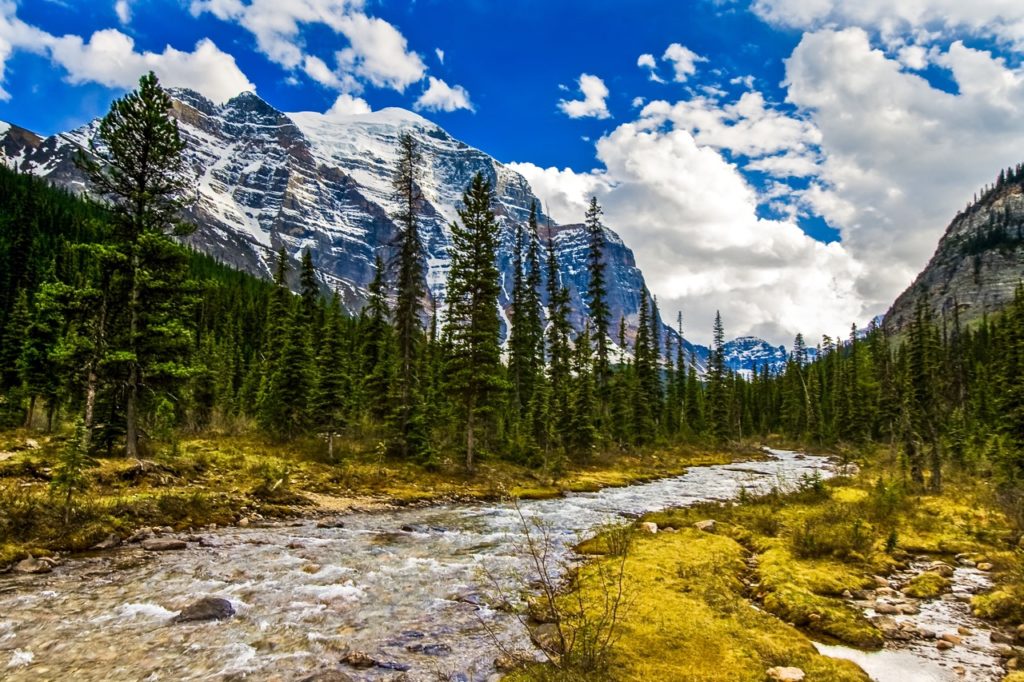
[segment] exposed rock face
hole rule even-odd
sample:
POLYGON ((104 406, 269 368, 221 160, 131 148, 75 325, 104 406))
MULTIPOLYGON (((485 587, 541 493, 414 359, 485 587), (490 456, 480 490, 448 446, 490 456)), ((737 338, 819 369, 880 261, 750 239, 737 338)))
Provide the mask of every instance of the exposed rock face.
MULTIPOLYGON (((363 306, 378 254, 387 262, 393 259, 397 228, 390 216, 397 212, 391 184, 398 135, 406 131, 418 141, 424 158, 421 188, 424 198, 419 217, 427 286, 442 310, 450 260, 451 222, 457 219, 462 193, 478 171, 495 187, 500 246, 497 256, 502 279, 501 308, 507 313, 511 298, 513 253, 517 230, 524 227, 535 196, 525 178, 479 150, 460 142, 436 125, 414 113, 392 108, 363 115, 330 117, 311 112, 285 114, 252 93, 244 93, 219 106, 190 90, 172 90, 174 115, 187 145, 186 157, 196 179, 197 193, 191 216, 199 227, 189 239, 190 244, 236 267, 266 277, 272 273, 275 250, 283 246, 293 259, 308 247, 325 289, 338 290, 350 311, 363 306)), ((86 181, 72 161, 96 134, 98 121, 76 130, 44 138, 22 128, 0 124, 0 162, 24 172, 35 173, 75 192, 87 191, 86 181)), ((604 249, 612 323, 625 318, 632 339, 645 282, 631 252, 614 232, 606 229, 604 249)), ((586 313, 587 241, 582 225, 555 226, 541 213, 541 239, 553 238, 563 282, 570 290, 575 327, 580 330, 586 313)), ((706 356, 706 349, 696 349, 699 360, 706 356)), ((503 333, 507 333, 507 314, 503 316, 503 333)))
POLYGON ((958 307, 960 320, 965 324, 1000 310, 1013 299, 1015 288, 1024 276, 1024 176, 988 191, 973 205, 956 216, 947 229, 930 261, 911 286, 898 298, 885 316, 885 327, 892 332, 900 332, 912 322, 917 301, 923 297, 931 309, 937 323, 952 324, 954 309, 958 307))

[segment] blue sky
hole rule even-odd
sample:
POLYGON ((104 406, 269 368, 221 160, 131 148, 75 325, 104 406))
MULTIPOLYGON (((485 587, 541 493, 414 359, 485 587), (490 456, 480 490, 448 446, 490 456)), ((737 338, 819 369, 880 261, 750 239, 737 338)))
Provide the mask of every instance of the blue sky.
POLYGON ((596 194, 605 206, 608 224, 627 240, 665 310, 679 307, 703 331, 719 307, 735 333, 756 333, 780 343, 799 330, 809 335, 844 333, 849 322, 862 322, 882 311, 925 263, 948 220, 1000 167, 1024 161, 1024 2, 992 0, 967 6, 957 0, 794 0, 592 1, 365 0, 0 0, 0 118, 46 134, 78 126, 101 114, 145 69, 152 68, 170 85, 191 85, 217 100, 251 87, 280 110, 354 112, 393 106, 415 108, 456 136, 523 172, 560 221, 579 221, 587 195, 596 194))

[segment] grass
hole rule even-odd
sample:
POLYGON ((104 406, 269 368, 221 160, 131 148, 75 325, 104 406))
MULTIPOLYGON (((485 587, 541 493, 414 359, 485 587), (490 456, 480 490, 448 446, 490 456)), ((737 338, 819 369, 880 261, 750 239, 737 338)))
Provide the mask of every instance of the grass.
MULTIPOLYGON (((631 602, 622 619, 613 653, 614 678, 620 680, 738 681, 747 680, 762 682, 769 667, 793 665, 806 670, 809 681, 867 681, 867 677, 853 664, 819 655, 808 640, 796 629, 752 606, 745 595, 746 549, 734 539, 685 528, 677 532, 637 537, 625 565, 631 602)), ((530 668, 509 678, 515 682, 552 678, 550 669, 530 668)), ((594 600, 601 598, 600 590, 591 587, 590 595, 594 600)), ((596 561, 614 563, 617 559, 604 555, 596 561)))
MULTIPOLYGON (((875 586, 875 576, 888 574, 921 553, 951 561, 957 552, 993 564, 997 589, 973 599, 976 614, 1017 624, 1024 621, 1024 562, 1010 521, 995 505, 996 497, 987 480, 965 472, 949 471, 944 492, 935 495, 909 489, 896 462, 882 449, 858 456, 859 475, 830 481, 806 480, 792 490, 777 490, 761 498, 743 498, 739 504, 710 504, 649 514, 640 520, 681 530, 640 536, 626 560, 626 578, 637 598, 624 620, 613 652, 617 679, 730 680, 764 680, 770 666, 795 666, 805 671, 807 680, 866 680, 862 672, 851 664, 818 656, 808 638, 868 649, 882 646, 882 633, 842 595, 875 586), (700 532, 693 527, 698 520, 716 519, 715 533, 700 532)), ((948 589, 950 583, 936 573, 925 573, 908 583, 908 595, 932 599, 948 589)), ((605 534, 582 543, 578 550, 608 563, 614 539, 605 534)), ((550 668, 521 671, 516 681, 575 678, 552 678, 550 668)))
POLYGON ((326 444, 313 440, 274 444, 255 435, 210 435, 183 439, 173 448, 156 449, 141 468, 135 461, 117 457, 98 458, 87 472, 88 489, 77 498, 71 524, 64 526, 62 504, 50 492, 49 484, 58 453, 70 433, 48 435, 17 429, 0 432, 0 511, 0 568, 32 553, 85 550, 112 533, 125 535, 142 526, 170 526, 179 530, 211 524, 231 524, 251 515, 284 516, 390 505, 407 505, 442 501, 556 497, 570 491, 589 491, 683 473, 687 467, 753 458, 755 450, 723 452, 698 447, 598 456, 583 464, 567 464, 561 472, 545 472, 493 458, 480 461, 476 475, 468 477, 458 460, 443 460, 428 466, 380 457, 375 441, 336 440, 334 460, 328 459, 326 444), (38 450, 24 447, 28 438, 38 442, 38 450))

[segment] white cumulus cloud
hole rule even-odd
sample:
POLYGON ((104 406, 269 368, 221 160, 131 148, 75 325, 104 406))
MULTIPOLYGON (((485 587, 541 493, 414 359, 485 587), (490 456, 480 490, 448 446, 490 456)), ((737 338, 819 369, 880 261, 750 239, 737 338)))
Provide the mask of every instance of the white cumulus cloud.
POLYGON ((580 118, 591 117, 601 119, 606 119, 610 117, 610 113, 607 107, 606 100, 609 95, 609 91, 603 80, 599 76, 583 73, 578 80, 579 91, 583 95, 583 99, 577 100, 560 100, 558 106, 561 111, 571 118, 580 118))
POLYGON ((449 86, 445 81, 431 76, 427 79, 429 84, 427 88, 414 103, 414 108, 418 110, 439 111, 451 112, 458 110, 465 110, 474 111, 474 107, 470 99, 469 93, 461 85, 449 86))
POLYGON ((361 98, 352 96, 351 94, 343 93, 337 97, 334 103, 324 115, 328 117, 349 116, 356 115, 369 114, 372 110, 368 103, 361 98))
POLYGON ((696 74, 698 63, 707 61, 707 59, 697 54, 688 48, 678 43, 671 43, 663 55, 663 59, 672 62, 674 70, 674 80, 677 82, 686 82, 690 76, 696 74))

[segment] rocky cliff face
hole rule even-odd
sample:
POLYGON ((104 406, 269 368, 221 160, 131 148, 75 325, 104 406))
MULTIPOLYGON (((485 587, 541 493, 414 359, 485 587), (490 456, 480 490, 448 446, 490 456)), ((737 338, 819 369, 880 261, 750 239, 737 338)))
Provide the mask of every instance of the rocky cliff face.
POLYGON ((961 321, 965 324, 1002 309, 1013 298, 1015 289, 1024 277, 1024 171, 1017 170, 1002 174, 997 185, 986 190, 975 203, 957 215, 948 227, 932 258, 910 287, 899 296, 885 316, 884 325, 890 332, 899 332, 912 321, 917 301, 923 298, 930 307, 937 321, 951 321, 954 310, 958 308, 961 321))
MULTIPOLYGON (((494 186, 501 247, 497 257, 502 275, 502 309, 507 312, 511 294, 513 249, 516 229, 525 225, 535 195, 525 179, 484 153, 456 140, 438 126, 411 112, 394 108, 356 116, 330 116, 309 112, 285 114, 249 92, 218 106, 190 90, 173 90, 173 114, 187 143, 187 158, 196 180, 196 199, 190 212, 199 229, 188 240, 196 247, 232 265, 265 277, 271 273, 276 250, 282 246, 296 260, 308 247, 324 287, 339 291, 348 309, 357 311, 365 301, 367 286, 373 278, 376 254, 391 260, 397 229, 390 216, 397 212, 391 188, 398 133, 407 132, 416 137, 424 157, 422 190, 426 200, 419 217, 429 291, 443 309, 451 240, 450 223, 456 219, 462 192, 476 172, 482 173, 494 186)), ((80 193, 89 189, 73 162, 74 155, 94 137, 98 121, 78 129, 45 138, 19 127, 0 123, 0 160, 9 167, 47 177, 54 183, 80 193)), ((608 269, 609 296, 613 320, 625 318, 631 337, 638 319, 639 296, 646 284, 630 250, 614 232, 606 229, 604 251, 608 269)), ((563 281, 571 292, 574 324, 579 330, 586 315, 587 244, 582 225, 552 225, 541 234, 553 238, 563 281)))

